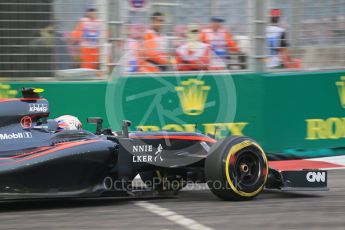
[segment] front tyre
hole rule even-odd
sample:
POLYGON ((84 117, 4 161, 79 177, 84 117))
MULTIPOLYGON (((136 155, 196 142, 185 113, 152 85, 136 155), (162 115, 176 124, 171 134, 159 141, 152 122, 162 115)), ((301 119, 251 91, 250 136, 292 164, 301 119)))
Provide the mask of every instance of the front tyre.
POLYGON ((210 152, 205 161, 205 173, 208 185, 212 192, 218 197, 224 200, 250 200, 262 192, 267 181, 268 169, 268 164, 266 156, 263 150, 256 142, 249 138, 242 136, 231 136, 217 142, 210 150, 210 152))

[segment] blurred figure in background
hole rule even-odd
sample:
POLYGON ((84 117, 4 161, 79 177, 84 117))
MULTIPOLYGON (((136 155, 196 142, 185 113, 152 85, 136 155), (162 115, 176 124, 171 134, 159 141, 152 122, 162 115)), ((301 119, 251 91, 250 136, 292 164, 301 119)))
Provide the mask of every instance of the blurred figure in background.
POLYGON ((208 69, 211 53, 210 46, 207 44, 199 41, 199 36, 200 32, 199 30, 199 26, 195 25, 189 25, 187 35, 187 42, 176 49, 176 58, 177 70, 182 71, 189 71, 206 70, 208 69))
POLYGON ((223 70, 227 68, 227 63, 229 63, 230 56, 230 52, 239 52, 240 50, 236 42, 233 40, 232 35, 227 29, 222 26, 224 19, 217 17, 211 17, 211 27, 202 30, 200 34, 200 39, 201 41, 210 45, 214 55, 211 60, 210 69, 213 70, 223 70))
POLYGON ((172 43, 172 47, 175 49, 184 44, 187 40, 188 25, 175 25, 173 30, 173 34, 174 38, 171 43, 172 43))
POLYGON ((144 34, 143 49, 140 53, 141 63, 139 64, 144 65, 146 71, 151 72, 167 71, 171 63, 169 55, 169 42, 167 36, 163 32, 163 27, 165 20, 165 16, 159 12, 154 12, 151 17, 151 28, 146 30, 144 34))
MULTIPOLYGON (((143 31, 140 31, 140 25, 136 24, 129 24, 127 27, 127 38, 123 46, 124 56, 123 55, 124 60, 123 64, 125 67, 125 72, 139 72, 139 66, 140 68, 139 61, 139 53, 141 48, 140 46, 140 42, 142 39, 142 35, 143 31)), ((120 49, 122 48, 121 46, 120 49)))
POLYGON ((33 54, 30 59, 30 65, 33 69, 42 70, 35 73, 36 78, 40 76, 45 77, 54 76, 54 71, 59 70, 68 69, 73 67, 71 58, 67 49, 67 45, 63 37, 58 31, 55 24, 52 23, 39 30, 39 35, 33 39, 29 41, 30 47, 29 52, 33 54), (41 55, 34 55, 39 54, 41 55))
POLYGON ((267 67, 272 68, 301 68, 300 60, 296 59, 292 59, 289 49, 288 50, 289 45, 287 41, 287 34, 286 30, 279 25, 281 14, 281 9, 272 9, 270 12, 271 24, 266 29, 266 35, 268 44, 269 52, 269 56, 268 60, 267 67))
POLYGON ((95 69, 99 69, 99 44, 101 33, 100 29, 101 27, 100 21, 97 18, 97 8, 93 5, 89 5, 86 10, 85 17, 81 18, 78 24, 74 30, 71 35, 73 40, 79 44, 80 48, 80 55, 81 63, 80 67, 83 68, 95 69))

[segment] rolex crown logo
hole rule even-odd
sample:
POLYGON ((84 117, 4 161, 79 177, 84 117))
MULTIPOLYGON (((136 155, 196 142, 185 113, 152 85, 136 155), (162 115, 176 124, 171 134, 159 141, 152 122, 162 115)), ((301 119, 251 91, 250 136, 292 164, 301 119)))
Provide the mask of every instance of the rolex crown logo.
POLYGON ((345 107, 345 76, 341 76, 339 81, 336 82, 336 86, 338 87, 338 91, 341 104, 344 109, 345 107))
POLYGON ((175 87, 176 92, 177 91, 183 111, 185 114, 190 115, 199 115, 203 113, 208 94, 211 88, 210 86, 206 86, 204 85, 204 81, 196 79, 189 79, 181 82, 180 86, 175 87))
POLYGON ((18 93, 16 90, 12 90, 10 85, 6 84, 4 84, 0 83, 0 98, 11 98, 15 97, 18 93))

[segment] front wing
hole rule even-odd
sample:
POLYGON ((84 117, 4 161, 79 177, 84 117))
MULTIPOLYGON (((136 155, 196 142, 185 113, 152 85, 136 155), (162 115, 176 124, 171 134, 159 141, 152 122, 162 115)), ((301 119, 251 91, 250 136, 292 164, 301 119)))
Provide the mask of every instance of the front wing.
POLYGON ((279 171, 272 169, 270 169, 267 185, 266 187, 270 189, 279 189, 283 191, 322 191, 329 190, 327 186, 328 186, 327 179, 327 171, 321 170, 293 170, 279 171))

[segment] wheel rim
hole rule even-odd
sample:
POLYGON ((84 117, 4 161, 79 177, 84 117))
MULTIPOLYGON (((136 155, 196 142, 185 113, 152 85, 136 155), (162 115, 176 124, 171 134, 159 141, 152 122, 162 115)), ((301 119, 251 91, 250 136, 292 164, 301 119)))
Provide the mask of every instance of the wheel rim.
POLYGON ((267 168, 267 161, 263 151, 257 144, 249 141, 245 142, 242 142, 231 147, 227 156, 226 161, 225 167, 227 184, 233 191, 241 196, 252 197, 258 194, 262 189, 265 183, 266 183, 268 166, 267 168))
POLYGON ((237 189, 242 190, 247 187, 251 187, 257 183, 260 178, 261 170, 260 160, 257 155, 252 152, 248 151, 239 154, 237 159, 235 163, 235 169, 233 173, 233 175, 236 181, 235 180, 235 185, 237 189))

